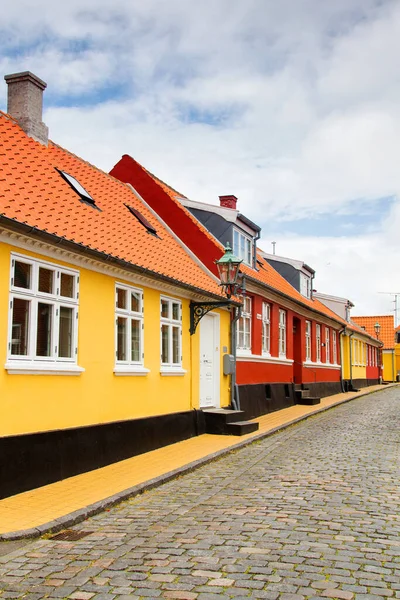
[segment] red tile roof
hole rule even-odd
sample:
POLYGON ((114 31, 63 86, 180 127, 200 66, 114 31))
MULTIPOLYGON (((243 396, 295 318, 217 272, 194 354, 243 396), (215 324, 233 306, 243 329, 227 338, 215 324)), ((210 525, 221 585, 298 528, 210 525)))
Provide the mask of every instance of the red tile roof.
POLYGON ((0 215, 102 253, 108 256, 122 260, 146 270, 151 274, 171 279, 190 287, 199 289, 221 296, 221 290, 217 282, 194 261, 182 246, 135 194, 130 187, 52 142, 47 147, 29 138, 12 118, 0 111, 0 215), (62 170, 73 176, 90 193, 100 210, 81 202, 79 196, 61 176, 56 169, 62 170), (137 209, 156 230, 159 237, 150 234, 128 210, 125 203, 137 209))
POLYGON ((368 316, 352 317, 352 320, 361 327, 365 328, 365 331, 375 338, 376 338, 375 328, 374 330, 375 323, 379 323, 381 327, 378 339, 384 344, 383 348, 390 349, 394 348, 395 339, 394 316, 392 315, 378 315, 376 316, 368 316))

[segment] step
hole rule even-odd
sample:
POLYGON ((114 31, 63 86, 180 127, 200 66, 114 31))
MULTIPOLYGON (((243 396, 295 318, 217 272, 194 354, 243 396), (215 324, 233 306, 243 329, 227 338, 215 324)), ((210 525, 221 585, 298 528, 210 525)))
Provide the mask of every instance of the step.
POLYGON ((296 402, 296 404, 303 405, 316 405, 320 403, 321 399, 322 398, 307 396, 309 397, 298 398, 296 402))
POLYGON ((205 419, 206 433, 217 434, 226 434, 226 429, 228 425, 238 421, 243 420, 244 415, 244 411, 238 411, 227 409, 202 409, 205 419))
POLYGON ((296 399, 297 398, 305 398, 310 396, 310 391, 307 387, 306 389, 295 390, 296 399))
POLYGON ((226 431, 228 435, 233 435, 240 436, 244 435, 258 431, 259 427, 259 423, 252 421, 240 421, 236 422, 230 423, 227 426, 226 431))
POLYGON ((321 399, 322 398, 316 397, 306 396, 308 397, 297 398, 297 399, 296 403, 302 405, 316 405, 320 403, 321 399))

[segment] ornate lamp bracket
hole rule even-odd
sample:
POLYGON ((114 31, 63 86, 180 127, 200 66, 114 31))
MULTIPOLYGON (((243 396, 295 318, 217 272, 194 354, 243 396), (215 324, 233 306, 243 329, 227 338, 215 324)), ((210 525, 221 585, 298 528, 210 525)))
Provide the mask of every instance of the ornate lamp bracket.
POLYGON ((202 317, 209 312, 216 308, 228 306, 232 305, 231 301, 227 300, 228 301, 206 302, 203 303, 199 302, 190 302, 190 335, 193 335, 195 332, 198 324, 202 317))

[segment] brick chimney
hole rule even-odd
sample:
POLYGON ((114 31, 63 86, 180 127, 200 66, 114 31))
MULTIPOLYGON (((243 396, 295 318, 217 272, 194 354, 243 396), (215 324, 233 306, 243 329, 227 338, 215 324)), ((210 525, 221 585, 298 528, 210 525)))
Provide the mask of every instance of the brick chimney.
POLYGON ((237 201, 237 197, 233 195, 222 195, 224 196, 219 196, 220 204, 221 208, 222 207, 233 209, 236 209, 237 201))
POLYGON ((18 123, 28 136, 47 146, 48 142, 48 127, 42 122, 43 92, 48 85, 31 72, 24 72, 7 75, 4 78, 8 86, 8 94, 7 113, 18 121, 18 123))

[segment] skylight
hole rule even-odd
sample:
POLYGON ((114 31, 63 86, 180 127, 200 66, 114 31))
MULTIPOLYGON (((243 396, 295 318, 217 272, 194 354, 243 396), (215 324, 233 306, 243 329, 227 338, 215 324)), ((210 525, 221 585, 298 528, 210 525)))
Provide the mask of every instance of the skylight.
POLYGON ((63 178, 80 197, 82 201, 100 210, 96 205, 95 201, 92 197, 86 190, 79 182, 78 180, 68 173, 59 169, 57 170, 63 178))
POLYGON ((136 218, 149 233, 153 235, 159 237, 157 236, 157 232, 156 230, 150 223, 138 210, 134 208, 129 205, 125 204, 125 205, 131 213, 131 214, 135 216, 136 218))

